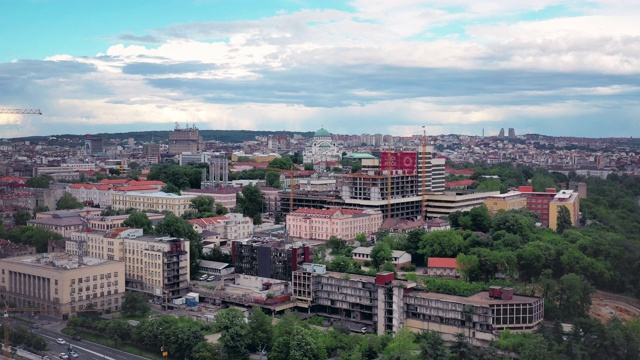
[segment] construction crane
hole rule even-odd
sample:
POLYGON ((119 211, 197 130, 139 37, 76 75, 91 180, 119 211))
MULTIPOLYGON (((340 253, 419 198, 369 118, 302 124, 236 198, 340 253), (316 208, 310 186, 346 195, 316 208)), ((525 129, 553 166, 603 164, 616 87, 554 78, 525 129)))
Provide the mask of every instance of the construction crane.
POLYGON ((13 114, 32 115, 42 115, 42 113, 40 109, 0 109, 0 114, 13 114))
MULTIPOLYGON (((9 335, 9 323, 10 313, 41 313, 45 312, 52 313, 60 313, 60 309, 53 309, 31 308, 10 308, 6 298, 4 300, 4 318, 3 322, 4 334, 4 353, 7 358, 11 358, 10 346, 9 335)), ((98 312, 94 309, 83 309, 81 310, 74 310, 74 312, 98 312)))
POLYGON ((422 198, 421 205, 421 220, 426 220, 426 171, 427 173, 426 166, 426 154, 427 140, 425 126, 422 126, 423 130, 423 135, 421 147, 422 152, 421 157, 422 179, 422 189, 421 194, 422 198))

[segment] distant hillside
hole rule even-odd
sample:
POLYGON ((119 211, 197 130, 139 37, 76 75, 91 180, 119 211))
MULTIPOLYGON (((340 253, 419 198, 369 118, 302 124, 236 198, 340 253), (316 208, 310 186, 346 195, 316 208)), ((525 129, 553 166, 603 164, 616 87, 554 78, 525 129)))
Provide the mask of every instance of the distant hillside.
MULTIPOLYGON (((214 140, 231 143, 239 143, 254 140, 256 136, 280 135, 283 134, 291 136, 295 134, 300 134, 306 137, 312 137, 314 132, 269 131, 238 130, 200 130, 200 134, 206 142, 214 140)), ((103 133, 90 135, 94 138, 125 140, 129 138, 133 138, 137 141, 146 142, 167 142, 170 131, 146 131, 144 132, 103 133)), ((39 141, 46 140, 51 137, 55 137, 59 140, 66 139, 78 139, 79 141, 85 138, 85 135, 69 134, 64 134, 60 135, 22 137, 9 139, 15 141, 39 141)))

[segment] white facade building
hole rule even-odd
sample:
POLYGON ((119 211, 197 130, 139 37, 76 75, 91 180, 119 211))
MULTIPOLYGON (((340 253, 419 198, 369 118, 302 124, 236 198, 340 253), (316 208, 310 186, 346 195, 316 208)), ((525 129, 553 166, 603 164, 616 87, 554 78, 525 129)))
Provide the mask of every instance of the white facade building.
POLYGON ((323 161, 330 161, 339 162, 341 159, 341 151, 334 141, 333 141, 329 132, 323 128, 321 128, 315 132, 313 139, 312 139, 304 150, 303 155, 303 162, 314 164, 323 161))

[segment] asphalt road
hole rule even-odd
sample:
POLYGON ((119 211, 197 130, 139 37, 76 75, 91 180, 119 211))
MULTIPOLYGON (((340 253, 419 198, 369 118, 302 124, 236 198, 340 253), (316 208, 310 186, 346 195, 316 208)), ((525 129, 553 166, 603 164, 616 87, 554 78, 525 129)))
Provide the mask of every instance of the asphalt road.
MULTIPOLYGON (((79 360, 89 359, 94 360, 102 359, 105 360, 138 360, 146 358, 121 351, 101 345, 89 342, 85 340, 77 341, 72 340, 70 336, 60 333, 59 330, 61 327, 58 322, 49 324, 41 324, 39 329, 30 328, 32 332, 41 336, 46 340, 48 345, 46 353, 53 359, 58 359, 61 352, 66 352, 70 343, 74 350, 79 354, 79 360), (57 338, 61 338, 67 342, 64 346, 55 342, 57 338)), ((32 325, 14 320, 10 321, 11 326, 16 326, 29 327, 32 325)))

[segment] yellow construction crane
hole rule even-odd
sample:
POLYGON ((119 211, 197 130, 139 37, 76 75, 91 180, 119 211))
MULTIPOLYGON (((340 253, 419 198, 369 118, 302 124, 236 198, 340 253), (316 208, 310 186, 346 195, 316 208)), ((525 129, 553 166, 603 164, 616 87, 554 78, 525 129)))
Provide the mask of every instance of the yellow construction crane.
POLYGON ((0 114, 13 114, 32 115, 42 115, 42 113, 40 109, 0 109, 0 114))
POLYGON ((421 157, 422 179, 422 186, 421 193, 422 197, 421 206, 421 220, 426 220, 426 177, 427 173, 426 164, 426 158, 427 138, 426 133, 425 126, 422 126, 423 130, 423 135, 421 147, 422 152, 421 157))

